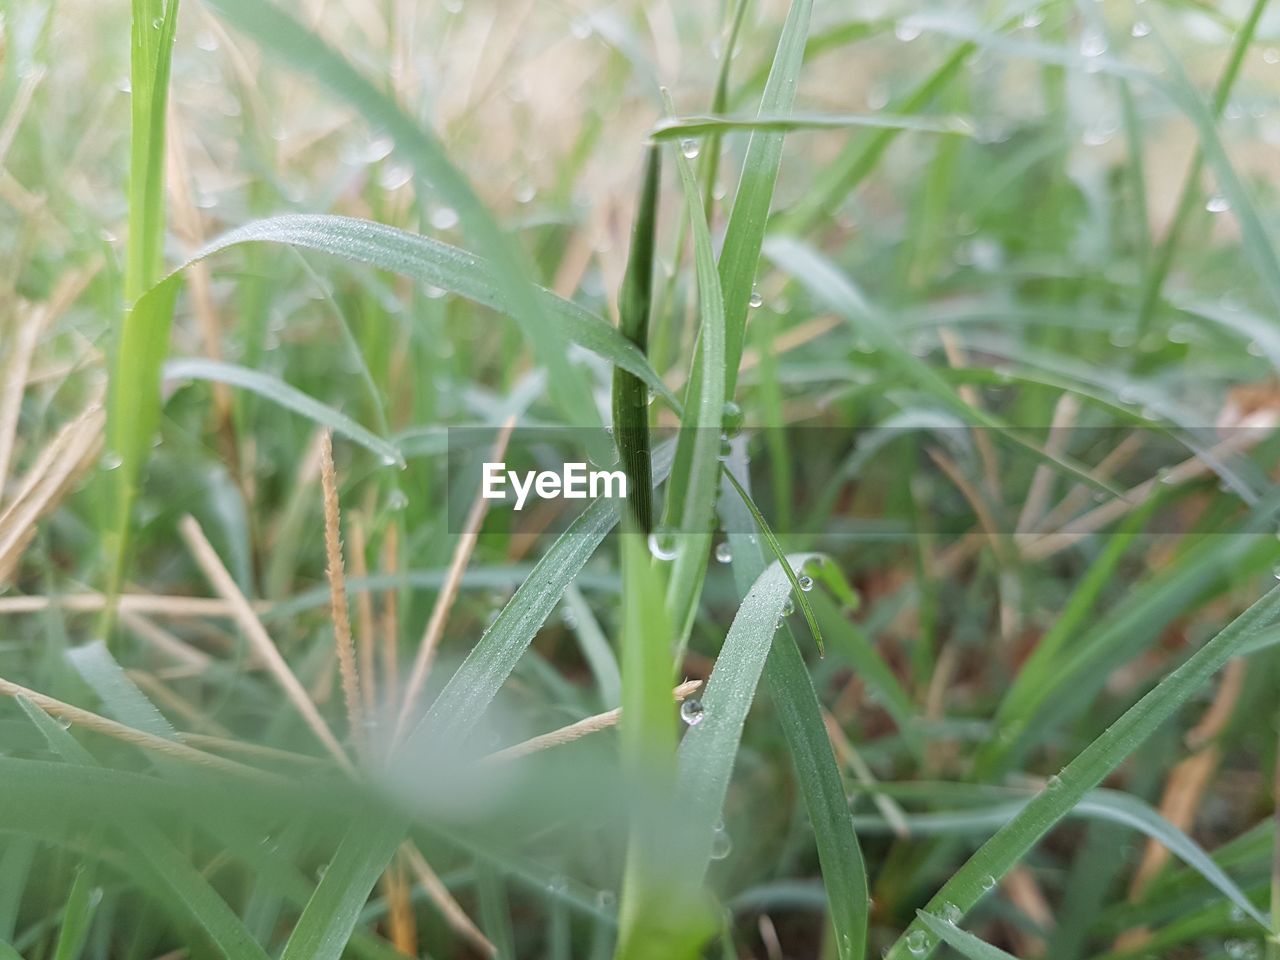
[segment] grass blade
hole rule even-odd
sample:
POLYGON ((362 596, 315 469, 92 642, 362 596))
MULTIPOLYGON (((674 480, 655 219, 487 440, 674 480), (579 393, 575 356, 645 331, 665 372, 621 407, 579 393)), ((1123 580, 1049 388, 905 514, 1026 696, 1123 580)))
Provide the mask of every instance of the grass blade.
POLYGON ((384 464, 404 467, 404 456, 391 442, 374 434, 339 411, 318 401, 274 376, 230 363, 199 358, 183 358, 170 361, 164 367, 165 380, 200 380, 224 384, 248 390, 300 415, 315 423, 347 438, 377 455, 384 464))
MULTIPOLYGON (((1275 621, 1280 612, 1280 586, 1269 591, 1168 676, 1087 747, 1004 827, 975 853, 943 886, 924 909, 936 915, 951 903, 962 916, 1060 820, 1167 719, 1243 645, 1275 621)), ((887 960, 908 960, 932 954, 937 944, 936 938, 918 919, 891 948, 887 960), (923 931, 928 939, 923 951, 910 949, 916 931, 923 931)))
MULTIPOLYGON (((753 132, 747 148, 718 266, 721 287, 724 291, 725 357, 725 397, 733 397, 743 348, 746 321, 780 165, 785 129, 762 129, 753 132)), ((781 119, 791 112, 803 62, 812 9, 812 0, 793 0, 783 28, 759 107, 759 117, 781 119)))
MULTIPOLYGON (((347 216, 295 214, 272 217, 247 223, 216 238, 173 273, 179 273, 202 260, 245 243, 279 244, 364 263, 457 295, 512 316, 503 297, 502 281, 495 263, 443 242, 376 222, 347 216)), ((531 290, 558 334, 637 376, 678 409, 679 403, 647 361, 643 353, 606 320, 538 285, 531 290)))
MULTIPOLYGON (((866 869, 854 829, 842 780, 824 724, 816 692, 789 625, 784 623, 776 635, 763 673, 782 728, 813 829, 839 960, 862 960, 867 949, 868 893, 866 869)), ((735 532, 729 534, 734 580, 743 596, 765 568, 764 555, 755 534, 735 532)), ((722 495, 719 508, 730 531, 748 531, 751 520, 743 499, 722 495)), ((746 478, 746 463, 740 447, 731 460, 731 469, 746 478)))
POLYGON ((973 136, 972 124, 960 117, 924 117, 878 113, 866 114, 798 114, 776 116, 763 114, 753 117, 724 116, 718 115, 677 117, 659 121, 650 133, 651 139, 660 143, 680 138, 716 135, 732 132, 786 133, 796 131, 865 128, 941 133, 962 136, 973 136))
POLYGON ((519 324, 534 354, 548 370, 551 396, 569 423, 590 428, 601 424, 582 370, 570 361, 559 332, 550 321, 539 297, 529 295, 532 285, 527 266, 463 176, 451 162, 435 134, 417 123, 390 98, 327 44, 284 11, 265 0, 205 0, 214 10, 295 69, 310 75, 353 106, 368 123, 389 133, 417 174, 454 208, 465 232, 494 265, 500 299, 519 324))
MULTIPOLYGON (((619 301, 619 331, 642 352, 647 349, 649 320, 652 304, 654 256, 661 153, 656 146, 647 151, 644 176, 632 236, 632 243, 619 301)), ((623 466, 628 476, 628 504, 632 521, 641 532, 648 534, 652 527, 652 476, 649 419, 648 386, 632 373, 615 368, 613 376, 613 414, 614 436, 623 466)))
POLYGON ((954 924, 924 911, 918 911, 919 922, 936 937, 946 943, 969 960, 1018 960, 1014 956, 961 929, 954 924))

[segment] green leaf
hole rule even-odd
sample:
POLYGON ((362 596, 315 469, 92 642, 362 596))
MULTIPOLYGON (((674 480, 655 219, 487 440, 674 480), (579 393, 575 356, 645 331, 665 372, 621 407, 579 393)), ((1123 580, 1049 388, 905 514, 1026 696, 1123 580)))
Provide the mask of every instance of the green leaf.
MULTIPOLYGON (((868 889, 865 865, 854 830, 841 777, 824 724, 816 691, 789 626, 785 622, 775 636, 763 674, 795 767, 797 781, 812 825, 840 960, 862 960, 867 948, 868 889)), ((741 499, 726 494, 721 495, 719 507, 729 534, 734 581, 743 596, 766 567, 757 535, 750 533, 751 514, 741 499)), ((730 469, 745 480, 747 474, 744 450, 739 444, 730 460, 730 469)))
POLYGON ((535 356, 548 370, 551 396, 569 423, 592 428, 601 424, 583 370, 571 362, 559 330, 551 321, 540 297, 531 294, 534 290, 526 263, 446 153, 435 134, 408 115, 389 95, 356 70, 348 61, 290 15, 266 0, 206 0, 209 6, 289 66, 311 76, 353 107, 368 123, 387 132, 424 183, 457 212, 462 227, 477 249, 491 261, 501 302, 520 327, 535 356))
MULTIPOLYGON (((743 347, 745 326, 781 159, 785 130, 780 128, 754 131, 744 156, 741 176, 726 230, 718 267, 721 286, 724 292, 725 361, 725 397, 733 398, 743 347)), ((774 121, 786 118, 793 105, 804 56, 812 9, 812 0, 794 0, 784 24, 759 106, 758 117, 774 121)))
MULTIPOLYGON (((457 295, 511 316, 504 299, 502 282, 493 262, 437 240, 368 220, 342 216, 297 214, 272 217, 247 223, 216 238, 174 273, 180 273, 195 263, 242 244, 263 243, 284 245, 366 264, 457 295)), ((636 376, 678 409, 676 398, 646 360, 644 353, 606 320, 540 286, 531 286, 531 292, 561 337, 566 338, 636 376)))
POLYGON ((814 297, 847 321, 856 332, 867 339, 904 378, 914 383, 942 406, 976 427, 988 429, 1057 471, 1066 474, 1096 490, 1115 496, 1123 495, 1108 484, 1098 480, 1084 467, 1066 458, 1050 454, 987 412, 964 401, 937 371, 915 356, 898 341, 889 322, 833 264, 812 248, 790 237, 773 237, 766 243, 765 254, 804 285, 814 297))
POLYGON ((404 838, 407 826, 393 817, 375 816, 366 821, 356 821, 351 824, 302 913, 281 954, 281 960, 339 960, 345 951, 370 892, 404 838))
MULTIPOLYGON (((1091 790, 1137 748, 1242 647, 1280 616, 1280 588, 1274 588, 1228 625, 1130 709, 1072 761, 1002 829, 988 841, 946 882, 925 908, 936 915, 948 904, 954 904, 962 916, 1058 822, 1091 790)), ((918 919, 891 948, 888 960, 911 960, 923 955, 909 950, 908 939, 924 926, 918 919)))
POLYGON ((918 919, 925 929, 970 960, 1017 960, 1016 957, 987 943, 979 938, 961 929, 954 924, 924 911, 917 911, 918 919))
POLYGON ((862 114, 798 114, 771 116, 762 113, 754 117, 718 116, 681 116, 659 121, 650 133, 651 140, 662 142, 679 138, 738 132, 784 133, 797 131, 860 128, 872 128, 939 133, 972 137, 974 128, 970 122, 960 117, 925 117, 882 113, 862 114))
MULTIPOLYGON (((647 349, 654 277, 654 254, 661 154, 657 147, 648 150, 627 265, 619 300, 619 330, 640 352, 647 349)), ((622 464, 628 476, 628 502, 631 518, 640 531, 647 534, 652 529, 652 476, 648 386, 632 373, 614 369, 612 406, 614 435, 622 464)))
POLYGON ((196 358, 183 358, 169 361, 165 366, 165 380, 201 380, 220 383, 248 390, 300 415, 313 422, 349 439, 377 455, 384 464, 405 466, 403 455, 391 442, 372 433, 341 412, 322 403, 274 376, 230 363, 196 358))
MULTIPOLYGON (((173 727, 125 673, 100 640, 67 650, 66 657, 103 703, 107 714, 116 720, 135 729, 167 739, 177 739, 173 727)), ((77 762, 85 762, 87 757, 77 762)))

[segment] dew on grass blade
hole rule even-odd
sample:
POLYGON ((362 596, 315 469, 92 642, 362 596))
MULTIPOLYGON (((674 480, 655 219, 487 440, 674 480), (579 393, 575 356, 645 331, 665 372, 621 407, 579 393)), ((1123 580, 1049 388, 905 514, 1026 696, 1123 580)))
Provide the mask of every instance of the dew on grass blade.
POLYGON ((705 708, 698 698, 688 698, 681 703, 679 712, 681 720, 688 726, 693 727, 701 723, 705 716, 705 708))

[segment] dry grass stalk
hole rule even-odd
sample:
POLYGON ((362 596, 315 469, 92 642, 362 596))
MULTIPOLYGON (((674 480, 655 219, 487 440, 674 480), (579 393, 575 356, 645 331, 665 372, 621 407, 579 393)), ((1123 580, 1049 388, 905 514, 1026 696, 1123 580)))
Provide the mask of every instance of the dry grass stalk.
POLYGON ((315 706, 267 633, 261 622, 212 547, 195 519, 188 514, 180 523, 180 531, 198 565, 215 589, 232 608, 233 616, 254 649, 308 726, 340 767, 349 772, 353 769, 350 761, 315 706))
MULTIPOLYGON (((462 532, 457 542, 443 585, 434 605, 422 640, 418 648, 395 727, 393 742, 398 741, 404 734, 415 711, 459 589, 463 575, 472 555, 489 503, 485 497, 477 496, 472 504, 462 532)), ((488 457, 490 462, 502 460, 516 420, 513 415, 502 425, 488 457)))
POLYGON ((333 460, 332 437, 327 429, 322 435, 321 448, 321 477, 325 534, 326 570, 330 588, 332 613, 337 659, 349 726, 349 733, 358 755, 364 755, 366 748, 366 735, 363 704, 352 636, 346 591, 340 527, 341 523, 336 471, 333 460))
POLYGON ((834 751, 842 763, 847 766, 870 795, 877 808, 898 837, 905 838, 911 834, 903 811, 895 799, 878 790, 878 782, 872 770, 846 736, 840 725, 830 713, 823 709, 824 724, 834 751))
POLYGON ((401 848, 406 863, 421 886, 435 904, 450 927, 485 956, 496 956, 496 948, 474 924, 444 884, 431 868, 423 856, 411 842, 406 842, 401 848))
MULTIPOLYGON (((574 723, 526 740, 483 757, 484 762, 508 761, 548 749, 570 743, 617 725, 621 717, 621 707, 588 717, 574 723)), ((673 698, 677 703, 685 700, 702 686, 702 680, 688 680, 673 689, 673 698)))
MULTIPOLYGON (((374 655, 375 635, 374 613, 371 593, 367 590, 360 590, 356 595, 356 645, 358 672, 364 709, 367 715, 375 711, 377 693, 374 655)), ((356 580, 365 580, 369 576, 366 557, 367 541, 363 523, 358 515, 353 517, 349 525, 352 571, 356 580)))
POLYGON ((83 728, 144 749, 196 765, 231 773, 241 777, 277 782, 278 778, 273 775, 193 748, 183 743, 153 735, 40 693, 0 677, 0 695, 25 698, 53 717, 66 720, 83 728))

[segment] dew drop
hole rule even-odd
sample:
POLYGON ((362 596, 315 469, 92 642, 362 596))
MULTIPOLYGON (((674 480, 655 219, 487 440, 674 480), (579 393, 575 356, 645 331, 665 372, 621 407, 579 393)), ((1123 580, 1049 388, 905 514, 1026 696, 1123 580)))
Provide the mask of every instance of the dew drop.
POLYGON ((710 856, 711 860, 722 860, 728 857, 732 850, 732 840, 727 830, 721 824, 716 826, 712 838, 710 856))
POLYGON ((909 934, 906 940, 906 945, 909 952, 914 956, 923 956, 927 951, 929 947, 929 937, 923 930, 916 930, 909 934))
POLYGON ((763 297, 757 290, 753 289, 749 298, 749 306, 752 308, 759 308, 763 303, 763 297))
POLYGON ((895 25, 894 31, 897 39, 902 42, 911 42, 918 38, 922 32, 921 26, 917 23, 909 19, 907 20, 899 20, 895 25))
POLYGON ((993 875, 986 875, 981 879, 980 884, 983 890, 989 892, 996 886, 996 881, 993 875))
POLYGON ((108 451, 101 457, 101 465, 103 469, 109 471, 118 469, 123 463, 122 457, 117 453, 113 451, 108 451))
POLYGON ((812 577, 805 575, 801 575, 797 580, 801 591, 808 592, 812 590, 814 583, 812 577))
POLYGON ((592 34, 592 27, 590 21, 585 18, 578 18, 572 22, 570 28, 572 36, 578 40, 587 40, 592 34))
POLYGON ((699 699, 695 698, 689 698, 682 702, 680 708, 680 718, 687 725, 691 727, 695 726, 702 722, 705 716, 705 709, 699 699))
POLYGON ((521 181, 516 187, 514 191, 514 199, 521 204, 527 204, 533 201, 536 196, 536 189, 532 183, 528 181, 521 181))
POLYGON ((725 564, 732 562, 732 549, 729 542, 727 540, 719 542, 715 549, 715 557, 718 562, 725 564))
POLYGON ((595 901, 598 908, 605 911, 612 911, 616 905, 616 896, 611 890, 601 890, 596 893, 595 901))
POLYGON ((944 922, 954 925, 958 923, 963 915, 959 907, 950 901, 942 903, 938 915, 944 922))
POLYGON ((431 225, 438 230, 450 230, 457 226, 459 222, 459 216, 456 210, 450 207, 442 206, 437 208, 431 213, 430 218, 431 225))
POLYGON ((152 28, 158 30, 162 28, 163 24, 163 19, 158 17, 153 19, 152 24, 152 28))
POLYGON ((1142 38, 1148 36, 1151 31, 1150 25, 1146 21, 1139 20, 1134 22, 1131 31, 1131 36, 1135 38, 1142 38))
POLYGON ((1225 212, 1230 210, 1230 203, 1223 195, 1216 195, 1209 198, 1206 203, 1205 208, 1208 212, 1216 214, 1225 212))
POLYGON ((408 498, 404 491, 397 486, 391 492, 388 497, 387 505, 388 509, 394 512, 398 512, 404 510, 408 505, 408 498))
POLYGON ((1263 55, 1264 62, 1268 64, 1275 64, 1280 63, 1280 48, 1271 47, 1264 50, 1263 55))
POLYGON ((647 542, 651 555, 656 559, 662 561, 670 561, 675 559, 677 552, 674 536, 667 530, 658 530, 649 534, 647 542))
POLYGON ((782 609, 782 614, 784 617, 789 616, 794 613, 795 607, 794 601, 790 595, 788 595, 783 604, 782 609))
POLYGON ((1080 54, 1087 58, 1096 58, 1107 52, 1108 46, 1105 36, 1099 31, 1089 30, 1082 36, 1080 46, 1080 54))
POLYGON ((1022 27, 1026 29, 1033 29, 1043 24, 1044 20, 1044 14, 1039 10, 1031 10, 1024 13, 1021 23, 1022 27))
POLYGON ((735 401, 729 401, 724 404, 722 415, 722 430, 724 435, 729 438, 737 437, 741 432, 744 421, 744 415, 740 406, 735 401))
POLYGON ((684 157, 691 160, 697 158, 700 152, 700 147, 697 140, 691 138, 687 138, 682 140, 680 144, 681 152, 684 157))

